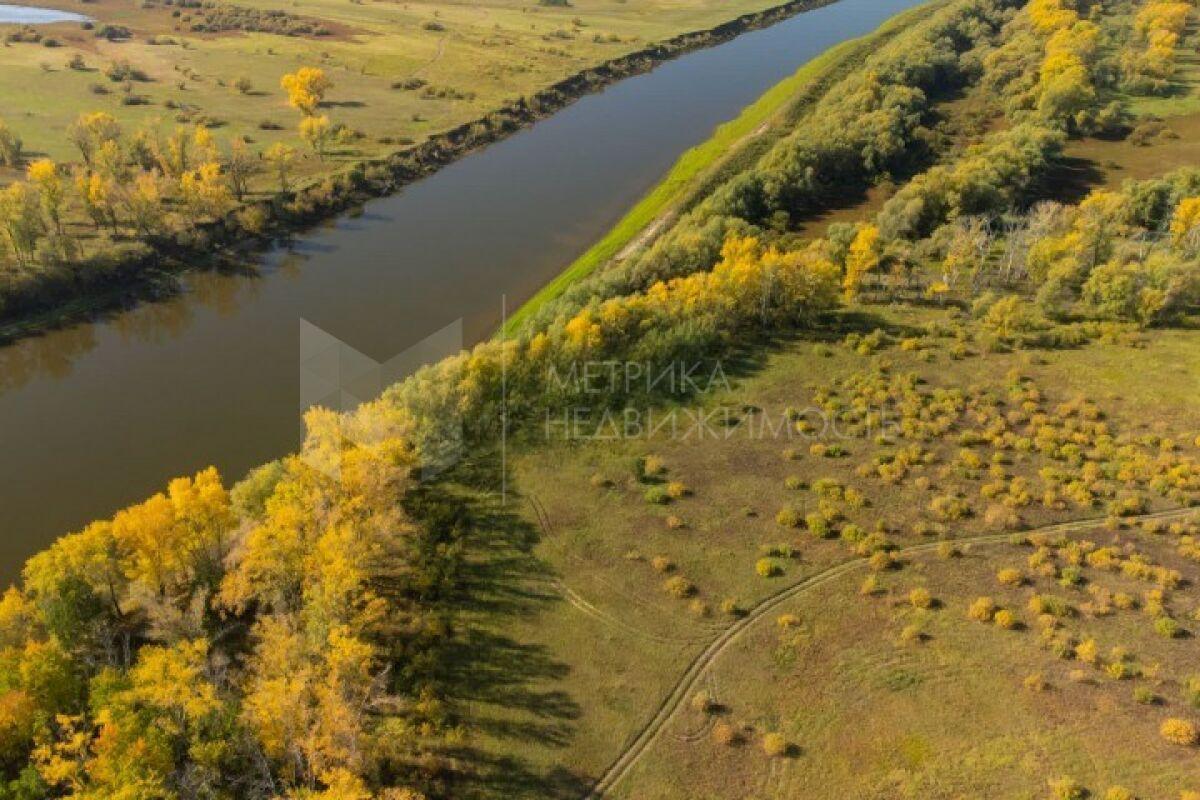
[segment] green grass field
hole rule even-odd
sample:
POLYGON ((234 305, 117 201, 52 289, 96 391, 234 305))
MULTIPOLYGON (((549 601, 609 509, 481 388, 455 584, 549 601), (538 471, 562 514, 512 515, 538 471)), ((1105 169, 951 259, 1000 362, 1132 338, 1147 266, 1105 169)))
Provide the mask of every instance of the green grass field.
MULTIPOLYGON (((989 465, 1032 482, 1049 462, 1041 455, 978 448, 984 463, 977 474, 959 467, 960 437, 995 396, 1001 417, 1022 405, 1008 393, 1017 373, 1052 418, 1080 396, 1094 402, 1113 434, 1148 443, 1171 437, 1183 455, 1194 457, 1200 406, 1190 365, 1200 364, 1200 347, 1191 331, 1153 332, 1071 350, 962 354, 949 332, 972 325, 943 311, 872 307, 845 321, 849 327, 890 330, 893 344, 870 356, 824 337, 780 342, 726 365, 729 385, 699 399, 705 411, 727 411, 735 424, 685 436, 677 429, 623 440, 565 441, 557 420, 516 449, 507 502, 486 501, 489 512, 510 522, 486 527, 478 569, 490 579, 463 619, 480 674, 496 680, 487 692, 470 683, 459 689, 465 728, 459 756, 485 778, 462 787, 464 797, 579 797, 598 779, 672 696, 676 706, 607 796, 633 798, 920 797, 1047 797, 1047 781, 1073 775, 1099 797, 1111 785, 1127 786, 1141 797, 1175 798, 1195 775, 1197 751, 1164 743, 1156 731, 1165 717, 1200 719, 1182 687, 1194 667, 1194 638, 1163 639, 1143 611, 1094 612, 1097 588, 1142 599, 1155 583, 1085 565, 1076 585, 1060 586, 1069 551, 1055 549, 1056 572, 1041 574, 1026 564, 1035 547, 1010 543, 1008 528, 1035 529, 1073 519, 1099 520, 1045 539, 1113 545, 1180 572, 1186 581, 1168 594, 1167 607, 1184 628, 1194 627, 1200 566, 1175 552, 1177 537, 1103 522, 1105 507, 1050 509, 1037 500, 1019 509, 1019 522, 994 512, 980 493, 989 465), (968 399, 963 418, 924 445, 929 460, 895 485, 857 471, 899 445, 864 433, 832 439, 847 449, 840 458, 812 454, 809 439, 764 435, 761 420, 781 420, 786 410, 811 408, 852 379, 873 374, 883 359, 889 374, 917 373, 922 393, 960 387, 968 399), (789 505, 807 514, 821 505, 813 485, 828 478, 861 493, 840 522, 888 532, 900 566, 876 571, 846 543, 781 525, 775 515, 789 505), (1094 638, 1103 646, 1100 667, 1049 652, 1027 600, 1038 592, 1065 597, 1077 611, 1058 622, 1061 637, 1094 638), (1016 613, 1024 627, 1011 631, 969 620, 965 609, 981 594, 1016 613), (975 508, 971 516, 949 521, 931 513, 933 499, 957 491, 975 508), (751 618, 740 616, 770 598, 832 569, 832 577, 751 618), (1132 678, 1109 679, 1102 663, 1115 646, 1127 649, 1132 678), (646 501, 647 490, 679 481, 687 492, 663 506, 646 501), (688 670, 696 657, 737 627, 743 627, 698 673, 688 670), (792 747, 787 757, 767 757, 761 739, 778 731, 792 747), (645 456, 662 460, 661 476, 639 478, 635 464, 645 456), (931 609, 913 609, 907 594, 925 586, 937 602, 931 609), (1001 586, 994 575, 1005 566, 1023 570, 1022 586, 1001 586), (692 707, 697 692, 708 692, 715 705, 704 713, 692 707), (1050 686, 1042 692, 1025 688, 1025 679, 1037 673, 1050 686), (667 583, 678 576, 693 587, 679 598, 667 583), (756 568, 767 557, 779 572, 764 579, 756 568), (895 344, 912 336, 922 341, 918 350, 895 344), (859 588, 872 573, 878 582, 867 595, 859 588), (1131 383, 1133 373, 1156 377, 1131 383)), ((1169 510, 1171 502, 1157 499, 1146 511, 1169 510)))
POLYGON ((264 147, 279 139, 297 143, 295 111, 287 107, 278 79, 301 66, 322 66, 334 83, 324 113, 365 136, 346 148, 345 158, 378 155, 483 115, 507 101, 533 92, 582 69, 680 33, 711 27, 738 15, 772 6, 764 0, 734 2, 638 0, 617 3, 589 0, 558 6, 502 0, 498 2, 343 2, 307 0, 286 4, 251 1, 247 6, 315 18, 330 27, 326 36, 292 36, 234 31, 213 34, 191 32, 187 8, 176 18, 171 7, 152 3, 141 7, 111 0, 83 3, 69 0, 61 7, 91 15, 101 24, 126 25, 133 33, 128 40, 107 41, 73 23, 38 27, 61 46, 17 42, 0 50, 0 96, 5 97, 3 116, 32 152, 66 160, 78 159, 64 132, 81 110, 107 110, 132 129, 149 123, 168 128, 179 118, 206 122, 221 138, 243 135, 264 147), (123 87, 105 77, 104 70, 115 61, 127 61, 151 80, 132 82, 131 92, 145 99, 145 105, 122 105, 123 87), (425 91, 392 88, 394 84, 418 77, 443 96, 427 96, 425 91), (234 88, 239 77, 250 80, 249 92, 234 88), (75 56, 83 57, 83 70, 67 66, 75 56), (264 130, 263 125, 282 125, 281 131, 264 130))

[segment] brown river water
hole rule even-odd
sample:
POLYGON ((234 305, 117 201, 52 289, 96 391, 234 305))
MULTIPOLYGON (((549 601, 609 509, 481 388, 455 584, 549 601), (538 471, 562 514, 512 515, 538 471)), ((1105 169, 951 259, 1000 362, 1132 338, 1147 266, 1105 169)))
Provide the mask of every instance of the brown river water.
POLYGON ((290 451, 300 441, 302 409, 323 398, 330 377, 312 359, 340 342, 344 373, 391 359, 441 330, 434 345, 407 362, 437 357, 451 344, 468 345, 490 334, 500 319, 502 297, 512 309, 605 233, 664 173, 678 156, 798 67, 838 43, 863 35, 921 0, 841 0, 706 50, 691 53, 580 100, 558 114, 462 160, 386 199, 370 202, 360 215, 343 217, 266 255, 256 276, 191 273, 180 296, 0 348, 0 580, 14 579, 25 559, 60 535, 158 491, 169 479, 216 464, 230 484, 250 468, 290 451))

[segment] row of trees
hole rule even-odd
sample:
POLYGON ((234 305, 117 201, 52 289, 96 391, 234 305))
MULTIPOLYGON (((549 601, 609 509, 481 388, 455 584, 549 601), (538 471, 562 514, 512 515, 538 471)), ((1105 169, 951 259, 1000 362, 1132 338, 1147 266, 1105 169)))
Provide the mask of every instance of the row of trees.
POLYGON ((829 88, 788 135, 751 168, 736 175, 689 211, 644 253, 569 289, 557 302, 546 305, 531 322, 532 327, 547 325, 559 315, 574 313, 595 295, 610 296, 644 290, 656 281, 706 268, 716 262, 725 239, 731 235, 777 236, 787 231, 796 221, 828 204, 834 194, 906 171, 927 161, 938 150, 939 138, 928 127, 936 96, 973 83, 979 78, 982 58, 993 46, 1021 4, 1018 0, 958 0, 911 24, 866 59, 863 66, 829 88))
MULTIPOLYGON (((934 153, 937 137, 924 126, 937 94, 964 86, 1007 118, 1009 127, 909 180, 887 203, 875 222, 878 266, 905 276, 921 272, 932 259, 945 274, 928 284, 959 289, 961 274, 977 282, 980 272, 962 269, 986 220, 1006 219, 1005 225, 1021 226, 1019 211, 1036 198, 1070 135, 1123 128, 1128 117, 1118 98, 1120 45, 1153 35, 1153 30, 1177 28, 1188 17, 1172 4, 1153 0, 1139 9, 1131 27, 1132 0, 1104 3, 1081 0, 1033 0, 1025 5, 989 0, 963 0, 918 23, 869 59, 865 67, 826 93, 795 130, 751 168, 735 176, 697 205, 643 254, 578 285, 540 311, 532 326, 543 326, 586 305, 589 297, 629 294, 662 278, 708 268, 728 236, 758 236, 787 242, 794 219, 826 203, 830 187, 864 183, 913 168, 934 153), (943 245, 950 239, 961 252, 945 267, 943 245)), ((854 229, 831 230, 828 240, 843 252, 858 235, 854 229)))
POLYGON ((1133 39, 1122 53, 1121 60, 1124 89, 1141 94, 1163 94, 1169 89, 1177 67, 1176 53, 1193 11, 1192 3, 1178 0, 1147 0, 1135 16, 1133 39))
POLYGON ((421 530, 400 510, 413 458, 406 444, 390 436, 352 445, 330 412, 311 411, 304 451, 254 473, 230 493, 213 469, 171 482, 166 492, 62 539, 27 563, 22 589, 9 589, 0 603, 0 795, 7 797, 268 798, 415 800, 420 794, 401 787, 419 747, 418 729, 437 723, 436 704, 403 678, 406 650, 435 640, 438 627, 413 598, 436 580, 423 572, 421 530))
MULTIPOLYGON (((229 216, 246 198, 255 175, 265 170, 272 174, 280 192, 289 192, 298 154, 293 147, 281 141, 256 154, 242 137, 233 137, 222 150, 205 126, 178 126, 168 134, 153 128, 126 133, 116 118, 105 112, 84 112, 69 128, 66 134, 81 156, 77 165, 62 165, 44 158, 26 164, 26 179, 14 181, 0 190, 0 263, 23 275, 50 267, 79 262, 84 254, 78 239, 79 228, 89 223, 96 232, 113 237, 141 239, 192 229, 204 222, 229 216)), ((337 132, 327 116, 315 114, 331 84, 321 69, 303 68, 281 80, 290 104, 303 113, 297 130, 318 157, 323 159, 337 132)), ((23 163, 20 139, 0 121, 0 163, 15 167, 23 163)), ((241 211, 240 225, 255 234, 266 222, 260 207, 248 206, 241 211)))

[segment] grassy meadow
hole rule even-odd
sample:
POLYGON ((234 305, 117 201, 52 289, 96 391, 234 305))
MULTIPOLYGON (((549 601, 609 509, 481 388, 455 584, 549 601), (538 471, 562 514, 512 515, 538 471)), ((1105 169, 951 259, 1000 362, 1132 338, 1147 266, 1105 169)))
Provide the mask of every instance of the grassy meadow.
MULTIPOLYGON (((382 155, 462 123, 588 67, 683 32, 713 27, 738 15, 772 6, 769 2, 720 3, 701 0, 683 2, 586 0, 561 6, 516 2, 343 2, 308 0, 287 4, 249 2, 244 7, 312 18, 328 29, 326 35, 289 35, 236 30, 213 33, 191 30, 201 11, 156 3, 139 5, 111 0, 82 3, 70 0, 61 7, 95 17, 97 30, 107 24, 128 27, 130 37, 111 41, 73 22, 37 27, 43 41, 12 43, 0 50, 0 93, 5 121, 23 138, 30 153, 68 162, 79 157, 64 133, 82 110, 110 112, 129 129, 156 124, 166 129, 182 121, 204 123, 222 139, 243 136, 262 149, 277 140, 303 146, 295 132, 297 117, 279 86, 280 76, 305 66, 321 67, 333 83, 323 112, 362 136, 334 152, 329 164, 309 164, 311 172, 327 170, 340 160, 382 155), (109 80, 104 71, 115 62, 126 62, 146 77, 128 83, 109 80), (143 104, 126 105, 126 94, 137 95, 143 104), (69 66, 79 56, 82 66, 69 66)), ((0 26, 1 35, 17 26, 0 26)))
POLYGON ((1176 552, 1180 533, 1162 525, 1103 519, 1104 510, 1046 509, 1036 501, 1013 518, 978 499, 989 470, 1032 480, 1049 463, 1041 456, 999 451, 974 472, 961 469, 962 433, 984 397, 1002 416, 1021 406, 1015 380, 1048 412, 1086 397, 1115 435, 1145 442, 1172 440, 1188 455, 1196 449, 1198 343, 1192 331, 1157 332, 1066 350, 962 354, 951 332, 962 322, 946 311, 874 307, 844 321, 848 329, 888 330, 892 343, 869 355, 828 337, 779 341, 726 366, 728 381, 697 402, 723 424, 689 436, 671 430, 626 440, 566 441, 556 420, 517 450, 507 507, 528 526, 520 548, 496 553, 498 563, 524 563, 501 594, 524 600, 465 614, 468 640, 513 644, 538 667, 510 672, 503 688, 465 704, 467 763, 503 765, 508 780, 496 794, 469 783, 467 796, 568 797, 597 779, 645 724, 705 647, 760 603, 840 564, 852 567, 756 617, 696 678, 643 756, 606 796, 629 798, 958 797, 978 791, 994 797, 1050 798, 1048 781, 1071 776, 1099 796, 1118 784, 1146 798, 1175 798, 1196 776, 1196 751, 1168 744, 1157 733, 1163 719, 1200 715, 1185 686, 1195 669, 1195 640, 1188 633, 1164 639, 1143 607, 1158 583, 1086 563, 1074 574, 1070 542, 1089 542, 1181 572, 1167 603, 1183 629, 1196 627, 1198 563, 1176 552), (898 449, 895 441, 860 432, 839 440, 847 452, 834 458, 809 452, 826 435, 771 432, 790 410, 813 410, 835 388, 877 373, 881 363, 890 375, 914 374, 922 393, 961 388, 968 399, 962 425, 926 443, 928 464, 896 485, 858 472, 898 449), (855 558, 855 541, 797 530, 777 516, 790 507, 804 516, 823 505, 821 482, 836 482, 852 499, 843 519, 867 535, 884 530, 897 555, 884 566, 855 558), (1055 642, 1097 640, 1103 647, 1095 663, 1053 649, 1029 600, 1035 593, 1062 597, 1072 608, 1053 624, 1055 642), (968 607, 982 595, 1016 615, 1013 631, 967 618, 968 607), (967 497, 977 511, 954 521, 933 511, 936 497, 967 497), (1124 648, 1130 672, 1115 680, 1103 671, 1113 648, 1124 648), (1019 533, 1082 517, 1094 522, 1043 536, 1019 533), (764 753, 763 738, 780 733, 790 746, 783 756, 764 753), (653 489, 679 482, 678 499, 649 501, 653 489), (1031 566, 1030 557, 1044 546, 1057 569, 1031 566), (1113 610, 1106 596, 1135 597, 1135 609, 1113 610), (1006 567, 1021 571, 1020 582, 1003 584, 995 576, 1006 567), (909 593, 927 589, 933 604, 916 608, 909 593), (898 344, 913 336, 924 338, 919 351, 898 344), (661 473, 645 476, 645 460, 662 464, 661 473), (692 588, 680 593, 670 582, 680 577, 692 588), (1129 381, 1133 373, 1154 374, 1154 380, 1129 381))

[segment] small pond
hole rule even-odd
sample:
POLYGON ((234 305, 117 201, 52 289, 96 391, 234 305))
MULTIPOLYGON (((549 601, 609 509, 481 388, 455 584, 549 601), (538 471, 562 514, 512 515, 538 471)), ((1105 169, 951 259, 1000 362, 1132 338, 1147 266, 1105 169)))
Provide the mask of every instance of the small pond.
POLYGON ((0 4, 0 24, 42 24, 62 22, 82 22, 88 20, 87 16, 80 14, 56 9, 5 4, 0 4))

